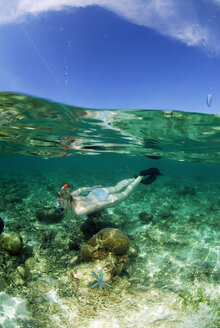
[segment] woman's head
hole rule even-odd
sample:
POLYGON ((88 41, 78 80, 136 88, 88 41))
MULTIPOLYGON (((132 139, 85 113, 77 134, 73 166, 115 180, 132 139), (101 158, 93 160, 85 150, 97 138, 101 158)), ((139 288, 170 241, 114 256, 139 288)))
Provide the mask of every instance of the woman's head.
POLYGON ((68 187, 64 188, 60 188, 62 189, 58 192, 58 201, 60 205, 61 206, 65 209, 68 209, 72 207, 71 202, 72 204, 73 199, 71 195, 71 189, 68 187))

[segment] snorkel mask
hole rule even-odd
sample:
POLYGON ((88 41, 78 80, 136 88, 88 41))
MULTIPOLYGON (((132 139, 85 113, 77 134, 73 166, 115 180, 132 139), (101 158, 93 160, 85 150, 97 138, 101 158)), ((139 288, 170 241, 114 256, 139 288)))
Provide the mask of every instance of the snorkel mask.
POLYGON ((64 209, 71 208, 72 197, 70 193, 71 191, 71 190, 68 186, 68 184, 64 184, 60 190, 57 195, 58 199, 59 206, 64 209))

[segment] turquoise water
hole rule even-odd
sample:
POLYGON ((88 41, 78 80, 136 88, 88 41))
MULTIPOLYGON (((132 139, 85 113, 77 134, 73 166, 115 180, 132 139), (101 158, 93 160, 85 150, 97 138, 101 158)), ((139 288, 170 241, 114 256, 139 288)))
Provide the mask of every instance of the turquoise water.
POLYGON ((23 252, 15 255, 0 247, 0 327, 124 327, 129 328, 152 327, 172 328, 191 327, 195 328, 219 327, 220 263, 219 237, 220 225, 220 178, 219 161, 220 119, 218 115, 193 114, 181 112, 147 111, 99 111, 77 108, 16 94, 5 93, 0 95, 0 145, 1 151, 0 164, 0 216, 4 222, 4 232, 16 232, 23 238, 23 252), (72 190, 82 187, 98 185, 112 186, 121 180, 131 178, 141 170, 152 167, 158 168, 162 174, 150 185, 139 184, 133 193, 121 204, 86 217, 78 218, 70 209, 59 213, 55 207, 57 193, 66 182, 72 190), (98 249, 91 260, 82 259, 82 248, 92 236, 105 227, 118 228, 129 237, 130 247, 126 254, 117 255, 98 249), (97 288, 88 288, 95 281, 92 272, 98 274, 102 268, 105 281, 111 284, 100 292, 97 288))

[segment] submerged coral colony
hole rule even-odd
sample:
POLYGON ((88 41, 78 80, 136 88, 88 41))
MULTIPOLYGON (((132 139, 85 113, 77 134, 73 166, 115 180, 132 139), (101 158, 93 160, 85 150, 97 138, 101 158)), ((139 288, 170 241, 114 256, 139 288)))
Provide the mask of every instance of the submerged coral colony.
POLYGON ((217 310, 219 302, 217 291, 219 280, 219 263, 217 251, 218 240, 216 212, 220 211, 219 203, 212 200, 220 186, 215 185, 207 195, 207 188, 199 181, 197 185, 166 184, 140 185, 135 193, 123 203, 111 210, 105 210, 88 215, 83 219, 76 219, 70 211, 61 211, 54 207, 54 197, 58 183, 53 175, 53 183, 47 182, 47 190, 39 189, 38 179, 33 177, 31 193, 28 193, 28 187, 23 186, 23 202, 18 197, 17 181, 11 181, 11 187, 0 195, 0 327, 65 327, 88 328, 97 326, 140 328, 144 326, 182 328, 188 326, 195 328, 206 327, 217 328, 219 323, 217 310), (164 200, 158 207, 158 199, 164 200), (11 305, 11 311, 9 316, 8 310, 11 305), (196 196, 200 191, 200 199, 196 196))

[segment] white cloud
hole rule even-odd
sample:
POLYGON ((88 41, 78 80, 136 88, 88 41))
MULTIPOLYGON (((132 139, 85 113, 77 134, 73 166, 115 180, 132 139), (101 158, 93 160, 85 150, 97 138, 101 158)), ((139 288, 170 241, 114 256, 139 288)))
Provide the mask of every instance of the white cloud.
MULTIPOLYGON (((23 20, 28 13, 34 15, 51 10, 61 10, 68 6, 71 7, 85 7, 91 5, 97 5, 112 11, 130 22, 156 30, 160 34, 174 38, 190 46, 201 46, 212 52, 220 53, 220 43, 214 23, 210 24, 203 20, 202 13, 198 8, 198 1, 164 0, 12 0, 8 1, 4 0, 0 0, 0 24, 12 22, 17 22, 23 20)), ((210 4, 220 6, 220 0, 213 0, 205 1, 201 0, 200 5, 204 6, 210 4)))

